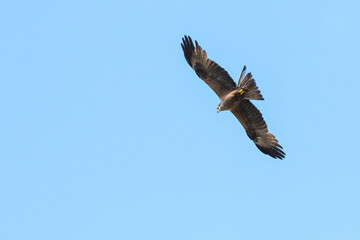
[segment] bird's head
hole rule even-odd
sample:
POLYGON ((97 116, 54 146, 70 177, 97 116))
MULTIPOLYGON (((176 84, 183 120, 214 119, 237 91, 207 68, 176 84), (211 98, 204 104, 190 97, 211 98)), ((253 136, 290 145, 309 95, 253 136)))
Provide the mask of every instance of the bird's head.
POLYGON ((217 106, 217 113, 218 113, 223 110, 222 107, 222 103, 218 103, 220 104, 217 106))

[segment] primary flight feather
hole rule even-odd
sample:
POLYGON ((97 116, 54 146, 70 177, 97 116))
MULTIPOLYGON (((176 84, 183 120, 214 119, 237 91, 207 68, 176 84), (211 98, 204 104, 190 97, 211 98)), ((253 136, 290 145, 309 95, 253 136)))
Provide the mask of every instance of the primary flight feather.
POLYGON ((195 40, 195 46, 190 36, 184 36, 183 41, 181 45, 184 52, 185 59, 199 77, 217 94, 221 101, 217 108, 218 111, 230 110, 243 126, 249 138, 253 141, 260 151, 274 158, 284 159, 285 154, 274 135, 268 132, 267 126, 260 112, 250 101, 250 99, 257 100, 264 100, 253 78, 251 73, 245 73, 246 69, 245 65, 243 69, 238 84, 236 84, 226 71, 215 62, 207 58, 207 54, 205 50, 204 51, 195 40))

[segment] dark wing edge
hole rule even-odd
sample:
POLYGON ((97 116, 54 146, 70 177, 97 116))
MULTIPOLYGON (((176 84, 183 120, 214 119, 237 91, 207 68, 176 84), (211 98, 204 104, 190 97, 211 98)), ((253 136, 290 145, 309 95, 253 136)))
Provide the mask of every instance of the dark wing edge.
POLYGON ((250 139, 252 140, 260 151, 276 159, 281 159, 285 158, 285 154, 282 147, 278 142, 274 135, 268 132, 267 125, 262 116, 261 112, 248 100, 242 100, 238 105, 231 110, 231 111, 241 123, 250 139))
POLYGON ((185 58, 188 63, 195 71, 198 76, 218 95, 220 99, 225 95, 231 91, 236 88, 236 84, 227 72, 215 62, 207 58, 207 52, 201 48, 199 44, 195 40, 195 46, 190 36, 184 36, 181 44, 184 54, 185 58))

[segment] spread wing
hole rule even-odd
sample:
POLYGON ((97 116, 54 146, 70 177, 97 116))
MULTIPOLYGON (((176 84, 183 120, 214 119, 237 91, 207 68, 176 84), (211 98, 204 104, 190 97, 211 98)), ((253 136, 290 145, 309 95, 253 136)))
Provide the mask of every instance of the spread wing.
POLYGON ((279 145, 277 140, 274 135, 268 132, 267 125, 264 120, 260 112, 250 101, 245 99, 241 101, 238 105, 230 110, 237 118, 245 129, 247 134, 251 140, 253 140, 255 144, 259 149, 262 152, 274 158, 284 159, 285 155, 282 149, 281 145, 279 145))
POLYGON ((218 96, 221 99, 228 93, 235 89, 236 85, 233 80, 225 70, 212 60, 208 59, 206 51, 201 48, 195 40, 195 47, 192 40, 189 36, 184 36, 183 41, 181 45, 184 52, 185 58, 189 65, 194 69, 196 73, 218 96))

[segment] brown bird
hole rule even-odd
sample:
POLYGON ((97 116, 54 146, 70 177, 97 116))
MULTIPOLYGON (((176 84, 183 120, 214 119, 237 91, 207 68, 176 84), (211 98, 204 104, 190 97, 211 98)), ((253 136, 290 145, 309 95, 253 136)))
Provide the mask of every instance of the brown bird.
POLYGON ((183 41, 181 45, 184 52, 185 58, 189 65, 194 69, 196 73, 218 96, 221 100, 217 108, 218 112, 226 110, 230 110, 237 118, 244 128, 249 138, 253 141, 260 151, 274 158, 284 159, 285 155, 275 136, 268 131, 267 126, 260 112, 249 100, 264 100, 253 78, 251 73, 245 74, 246 66, 244 66, 237 86, 236 84, 226 71, 215 62, 207 58, 207 54, 205 50, 204 51, 195 40, 195 46, 190 36, 184 36, 183 41))

